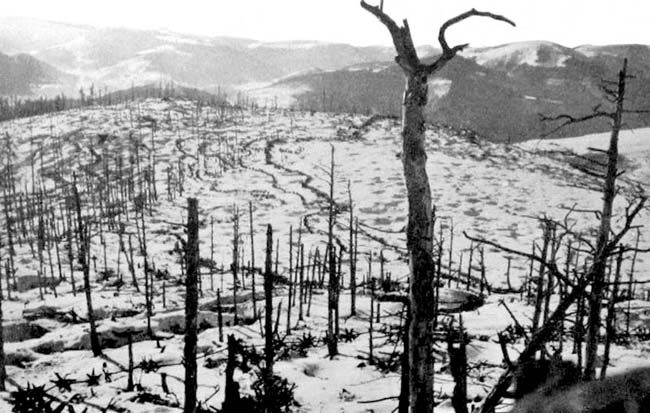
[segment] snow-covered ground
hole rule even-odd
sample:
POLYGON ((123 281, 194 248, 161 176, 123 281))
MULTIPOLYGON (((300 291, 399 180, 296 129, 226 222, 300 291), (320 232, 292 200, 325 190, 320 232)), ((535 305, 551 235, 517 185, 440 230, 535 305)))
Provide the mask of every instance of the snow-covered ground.
MULTIPOLYGON (((174 334, 176 325, 182 325, 183 287, 174 282, 181 274, 179 255, 173 250, 178 237, 184 238, 186 196, 199 199, 201 257, 210 258, 210 221, 214 220, 214 258, 218 267, 230 268, 234 210, 239 207, 242 262, 250 260, 248 205, 253 204, 256 267, 263 261, 265 225, 272 224, 279 247, 279 273, 288 273, 289 227, 305 246, 305 261, 318 249, 322 257, 326 241, 328 172, 333 147, 335 166, 334 197, 340 210, 334 233, 344 246, 348 241, 348 184, 351 191, 354 215, 359 218, 359 278, 367 275, 371 256, 373 277, 378 275, 380 250, 386 259, 384 271, 404 282, 408 270, 405 255, 406 198, 402 172, 399 124, 393 120, 381 120, 359 130, 366 118, 358 115, 295 112, 283 110, 229 111, 222 117, 217 108, 197 108, 192 102, 148 100, 141 103, 70 111, 0 124, 16 146, 15 166, 22 183, 31 184, 30 159, 33 155, 45 188, 57 188, 84 164, 93 173, 102 174, 101 160, 107 158, 113 172, 117 171, 113 158, 122 153, 126 168, 131 145, 138 143, 144 168, 149 162, 150 149, 154 144, 158 202, 145 218, 149 256, 157 269, 169 271, 171 278, 154 280, 154 330, 165 337, 159 345, 141 336, 134 346, 136 363, 149 358, 170 365, 150 374, 138 371, 135 379, 154 393, 161 393, 160 372, 168 373, 170 390, 181 397, 183 372, 180 364, 184 338, 174 334), (183 196, 167 198, 168 169, 176 179, 181 169, 185 180, 183 196), (138 125, 145 116, 158 122, 153 134, 146 121, 138 125), (165 309, 162 302, 163 281, 165 285, 165 309), (100 141, 97 134, 110 134, 100 141)), ((544 214, 561 220, 572 206, 585 210, 600 208, 600 194, 586 188, 592 181, 570 166, 565 157, 541 153, 543 141, 510 146, 485 142, 474 143, 443 130, 427 129, 429 179, 446 249, 453 241, 453 252, 442 263, 467 270, 469 242, 463 235, 464 231, 528 252, 542 233, 536 218, 544 214)), ((23 360, 22 366, 9 365, 9 375, 14 382, 51 385, 56 373, 82 380, 93 371, 116 371, 126 364, 127 349, 114 332, 130 327, 143 331, 145 298, 128 284, 119 290, 96 276, 105 266, 131 279, 123 257, 119 257, 118 235, 112 230, 105 230, 106 264, 99 235, 93 237, 90 253, 98 258, 92 270, 94 305, 100 317, 99 330, 116 341, 102 358, 93 358, 88 348, 87 327, 62 316, 52 321, 43 316, 30 323, 44 328, 47 334, 5 344, 8 357, 23 360)), ((341 356, 328 361, 324 344, 309 351, 308 356, 278 362, 277 373, 295 383, 300 412, 391 412, 397 404, 394 398, 371 404, 358 403, 399 394, 399 373, 384 373, 367 364, 369 296, 361 293, 358 317, 350 317, 348 289, 341 296, 342 327, 362 333, 357 339, 341 344, 341 356)), ((515 296, 489 296, 483 308, 462 314, 467 328, 476 339, 469 348, 470 362, 478 364, 469 377, 469 397, 483 397, 499 374, 502 356, 495 335, 512 322, 499 300, 504 298, 518 318, 526 322, 532 311, 515 296)), ((86 315, 83 293, 72 297, 69 279, 57 284, 58 299, 48 290, 42 302, 36 289, 22 292, 3 304, 5 324, 19 324, 40 306, 49 305, 60 314, 86 315)), ((206 328, 199 336, 199 353, 220 363, 206 365, 203 356, 199 364, 199 400, 209 399, 206 405, 221 406, 224 386, 224 345, 219 343, 212 313, 203 311, 206 328)), ((90 403, 105 407, 110 400, 132 412, 179 410, 130 401, 136 393, 125 393, 126 375, 116 374, 113 381, 90 389, 79 384, 72 387, 90 403)), ((486 278, 493 286, 504 287, 507 258, 512 258, 511 280, 516 288, 528 273, 528 262, 485 247, 486 278)), ((326 327, 326 295, 315 294, 311 314, 298 324, 294 339, 306 331, 321 337, 326 327)), ((227 272, 211 276, 203 267, 203 306, 214 301, 217 288, 232 296, 232 276, 227 272)), ((17 247, 18 279, 34 276, 39 266, 26 243, 17 247)), ((614 346, 613 371, 634 364, 647 364, 639 346, 634 351, 614 346)), ((257 324, 225 328, 251 344, 262 344, 257 324)), ((650 279, 650 258, 640 255, 635 264, 638 279, 650 279)), ((398 304, 383 304, 382 324, 397 324, 398 304)), ((599 137, 561 141, 576 151, 595 145, 599 137)), ((574 214, 576 228, 587 230, 595 225, 593 214, 574 214)), ((625 137, 621 138, 621 153, 632 158, 642 152, 625 137)), ((449 395, 452 384, 449 374, 438 374, 436 387, 449 395)), ((376 352, 385 356, 395 348, 377 333, 376 352)), ((650 169, 647 163, 634 163, 633 177, 644 176, 650 169)), ((279 288, 275 302, 287 306, 286 288, 279 288)), ((437 356, 439 368, 447 361, 443 344, 437 356)), ((240 304, 241 315, 251 315, 251 302, 240 304)), ((343 286, 349 283, 348 263, 343 261, 343 286)), ((646 210, 636 222, 648 226, 650 219, 646 210)), ((135 224, 127 221, 126 234, 136 234, 135 224)), ((626 203, 619 198, 615 210, 620 215, 626 203)), ((438 411, 453 411, 447 401, 443 401, 438 411)), ((642 232, 641 246, 648 246, 648 232, 642 232)), ((240 376, 246 392, 250 376, 240 376)), ((61 253, 65 275, 70 265, 61 253)), ((292 323, 296 324, 298 307, 293 308, 292 323)), ((54 277, 58 278, 56 257, 54 253, 54 277)), ((0 400, 0 412, 10 407, 0 400)), ((76 270, 77 285, 81 284, 81 273, 76 270)), ((629 271, 630 261, 626 260, 623 271, 629 271)), ((250 293, 250 276, 244 281, 250 293)), ((474 269, 480 264, 474 253, 474 269)), ((625 240, 632 244, 635 233, 625 240)))

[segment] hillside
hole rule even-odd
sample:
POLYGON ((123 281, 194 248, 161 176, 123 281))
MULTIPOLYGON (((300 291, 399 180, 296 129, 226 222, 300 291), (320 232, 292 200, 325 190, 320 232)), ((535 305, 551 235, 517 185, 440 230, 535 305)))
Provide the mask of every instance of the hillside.
POLYGON ((53 67, 38 60, 29 55, 21 54, 10 56, 0 53, 0 96, 25 95, 32 95, 35 91, 47 88, 57 88, 58 85, 68 82, 72 77, 59 71, 53 67))
MULTIPOLYGON (((469 128, 495 141, 519 141, 537 138, 554 128, 539 121, 539 114, 553 115, 563 113, 578 115, 589 114, 593 107, 604 102, 600 88, 602 80, 614 78, 621 66, 624 56, 630 59, 630 70, 636 77, 628 83, 628 107, 643 109, 648 107, 650 68, 648 64, 649 47, 627 45, 570 49, 556 44, 545 42, 524 42, 488 48, 468 49, 456 58, 431 80, 428 120, 460 128, 469 128)), ((403 75, 397 65, 388 63, 380 67, 376 64, 356 65, 338 71, 301 75, 281 81, 272 87, 280 93, 292 96, 295 107, 340 111, 357 111, 398 115, 400 97, 403 92, 403 75)), ((607 130, 607 122, 594 121, 562 130, 556 136, 577 136, 607 130)), ((632 128, 649 125, 650 115, 629 115, 625 126, 632 128)))
POLYGON ((78 77, 78 81, 64 90, 76 93, 80 86, 88 87, 94 83, 96 87, 114 90, 128 88, 133 84, 138 85, 162 81, 210 90, 249 83, 266 82, 297 72, 309 69, 336 70, 348 65, 371 61, 392 59, 390 49, 385 47, 355 47, 343 44, 304 42, 270 43, 245 39, 188 35, 164 31, 140 30, 121 28, 98 28, 28 19, 2 18, 0 22, 0 52, 15 54, 26 53, 63 71, 71 73, 78 77))
MULTIPOLYGON (((36 96, 53 96, 63 92, 69 96, 78 96, 80 88, 88 89, 92 84, 98 90, 111 92, 152 83, 173 83, 214 93, 227 92, 231 97, 243 92, 263 106, 294 107, 309 110, 398 115, 403 85, 402 73, 394 63, 394 49, 382 46, 359 47, 346 44, 309 41, 266 42, 250 39, 190 35, 166 31, 117 28, 100 28, 18 18, 0 18, 0 53, 31 56, 30 65, 47 73, 45 77, 22 70, 9 70, 15 76, 0 89, 0 95, 18 92, 36 96)), ((465 50, 431 81, 431 97, 427 111, 429 121, 462 129, 470 129, 494 141, 515 142, 538 138, 553 128, 539 121, 539 114, 585 114, 602 101, 601 80, 614 78, 626 56, 630 61, 630 72, 635 76, 628 88, 628 108, 645 109, 650 105, 650 47, 646 45, 585 45, 573 48, 546 41, 527 41, 465 50)), ((559 131, 554 137, 580 136, 607 130, 607 123, 595 121, 559 131)), ((632 129, 650 124, 650 114, 628 116, 626 126, 632 129)), ((417 53, 425 59, 431 59, 440 51, 430 46, 420 46, 417 53)))
MULTIPOLYGON (((302 353, 291 350, 276 365, 276 373, 296 384, 295 395, 301 412, 391 412, 395 407, 400 382, 394 359, 401 306, 383 302, 372 340, 368 338, 371 297, 365 284, 358 287, 358 315, 351 317, 347 249, 342 248, 341 328, 350 340, 339 343, 341 354, 330 361, 322 339, 327 323, 325 290, 317 281, 326 240, 328 195, 327 171, 332 150, 335 164, 334 195, 338 213, 335 226, 337 245, 348 245, 350 197, 358 221, 358 278, 383 274, 404 289, 408 267, 405 255, 406 198, 402 172, 398 121, 350 114, 201 106, 181 99, 148 100, 105 107, 89 107, 3 123, 2 166, 10 159, 17 195, 12 195, 11 222, 15 229, 16 289, 3 308, 8 374, 16 385, 44 385, 57 399, 68 400, 79 411, 97 412, 110 404, 112 410, 175 412, 182 393, 183 314, 185 289, 180 240, 185 240, 186 197, 197 197, 199 206, 202 295, 200 317, 198 398, 207 407, 219 408, 224 397, 226 346, 220 339, 215 310, 218 289, 224 306, 224 332, 260 348, 263 342, 252 309, 251 291, 253 276, 259 289, 264 278, 244 263, 252 259, 249 228, 254 231, 255 268, 264 260, 266 224, 271 224, 277 245, 275 303, 282 337, 285 329, 289 276, 300 244, 304 245, 307 278, 312 282, 304 321, 298 321, 300 304, 292 308, 288 342, 297 343, 309 333, 316 338, 302 353), (81 268, 66 253, 78 251, 64 229, 75 226, 64 217, 72 198, 73 173, 80 192, 80 209, 90 225, 91 289, 105 356, 91 357, 85 299, 81 291, 81 268), (153 305, 151 324, 157 340, 146 334, 144 282, 151 282, 153 305), (136 387, 127 391, 128 330, 132 332, 136 387), (239 225, 239 279, 231 271, 235 216, 239 225), (41 215, 37 193, 21 193, 36 181, 43 192, 41 215), (129 269, 127 249, 120 251, 120 241, 133 243, 133 267, 129 269), (33 227, 53 236, 50 242, 36 243, 33 227), (72 380, 70 390, 52 384, 58 377, 72 380), (377 364, 368 363, 369 340, 373 341, 377 364), (40 274, 47 286, 40 297, 37 279, 40 274), (145 264, 156 268, 147 278, 143 271, 145 264), (73 296, 71 275, 78 281, 73 296), (132 276, 139 282, 139 291, 131 284, 132 276), (138 248, 145 232, 146 248, 138 248)), ((537 218, 543 214, 563 221, 570 207, 582 212, 600 208, 601 194, 590 189, 594 182, 569 165, 570 154, 527 146, 493 143, 430 125, 426 133, 429 172, 438 220, 437 229, 446 241, 443 262, 452 287, 442 299, 450 316, 461 312, 472 341, 467 354, 472 365, 468 394, 476 403, 482 400, 502 369, 502 354, 495 334, 513 323, 500 300, 505 300, 518 319, 527 324, 532 310, 516 293, 502 293, 510 281, 518 289, 529 276, 529 261, 486 247, 480 261, 478 249, 468 267, 470 243, 462 234, 466 231, 528 252, 541 233, 537 218), (460 309, 455 299, 485 293, 483 306, 460 309), (485 282, 476 282, 482 270, 485 282)), ((626 346, 614 344, 611 372, 647 363, 648 342, 639 339, 626 346)), ((452 412, 447 396, 452 387, 443 341, 436 353, 438 412, 452 412)), ((596 225, 592 213, 575 212, 568 221, 576 231, 588 231, 596 225)), ((236 376, 244 394, 253 394, 254 371, 240 371, 236 376)), ((648 328, 643 303, 634 302, 632 327, 648 328)), ((648 280, 650 259, 642 254, 635 260, 637 280, 648 280)), ((650 146, 644 139, 631 151, 622 139, 622 153, 646 154, 650 146)), ((630 163, 630 180, 647 174, 648 164, 630 163)), ((614 206, 619 219, 627 203, 621 196, 614 206)), ((636 223, 650 226, 650 211, 644 211, 636 223)), ((9 411, 8 394, 1 394, 0 411, 9 411)), ((647 248, 650 242, 644 228, 639 245, 647 248)), ((522 346, 523 339, 510 344, 513 353, 522 346)), ((624 261, 623 273, 630 271, 630 260, 624 261)), ((7 233, 1 232, 0 239, 7 246, 7 233)), ((634 243, 634 232, 624 242, 634 243)), ((563 248, 556 257, 563 263, 563 248)), ((573 357, 567 344, 565 357, 573 357)))

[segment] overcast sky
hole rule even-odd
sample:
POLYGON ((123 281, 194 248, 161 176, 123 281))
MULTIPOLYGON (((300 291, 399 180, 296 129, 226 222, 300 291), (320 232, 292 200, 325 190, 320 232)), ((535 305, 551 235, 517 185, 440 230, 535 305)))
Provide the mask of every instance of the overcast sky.
MULTIPOLYGON (((100 26, 118 26, 153 29, 167 29, 179 32, 206 35, 222 35, 271 41, 290 40, 316 40, 351 43, 357 45, 390 44, 390 38, 386 30, 373 16, 361 9, 358 0, 105 0, 4 0, 0 10, 0 16, 19 16, 100 26)), ((436 31, 443 21, 473 7, 505 15, 517 23, 516 28, 482 18, 475 17, 455 27, 448 34, 449 43, 469 43, 474 46, 486 46, 525 40, 549 40, 569 46, 585 44, 641 43, 650 45, 650 2, 645 0, 416 0, 385 0, 385 9, 395 20, 408 19, 416 44, 436 44, 436 31)), ((379 0, 367 0, 372 4, 378 4, 379 0)))

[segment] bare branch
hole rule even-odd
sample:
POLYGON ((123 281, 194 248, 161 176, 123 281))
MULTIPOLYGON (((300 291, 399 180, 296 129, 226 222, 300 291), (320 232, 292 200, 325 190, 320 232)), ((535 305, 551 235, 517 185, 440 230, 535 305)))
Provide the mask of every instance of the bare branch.
POLYGON ((360 6, 375 16, 380 22, 386 26, 390 33, 393 41, 394 46, 397 52, 396 63, 406 71, 413 72, 420 68, 421 65, 414 46, 407 20, 404 20, 404 26, 400 27, 393 19, 384 12, 382 7, 372 6, 365 2, 365 0, 361 0, 360 6))
POLYGON ((621 111, 624 113, 631 114, 646 114, 650 113, 650 110, 645 109, 641 109, 639 110, 625 110, 621 111))
POLYGON ((437 60, 430 64, 424 66, 424 71, 427 75, 431 75, 441 69, 459 52, 468 46, 468 44, 463 44, 450 47, 449 46, 446 40, 446 30, 453 25, 473 16, 488 17, 500 21, 506 22, 514 27, 515 23, 503 16, 487 12, 483 12, 472 9, 446 21, 440 28, 438 38, 440 45, 442 49, 442 53, 437 60))
POLYGON ((573 165, 574 168, 583 173, 592 177, 600 179, 604 179, 606 178, 606 174, 596 172, 591 170, 586 167, 577 165, 573 165))
POLYGON ((599 118, 607 118, 613 121, 615 117, 615 113, 597 110, 590 114, 580 117, 575 117, 571 115, 566 114, 562 114, 555 116, 547 116, 543 114, 538 114, 540 121, 549 122, 562 121, 558 126, 551 131, 547 133, 542 135, 542 137, 546 137, 554 133, 567 126, 567 125, 580 123, 599 118))
POLYGON ((625 223, 623 228, 617 233, 613 237, 608 244, 607 247, 608 250, 614 250, 617 246, 626 233, 633 228, 632 224, 635 218, 640 212, 644 207, 645 203, 647 200, 647 196, 642 196, 636 205, 631 204, 626 207, 625 216, 625 223))
POLYGON ((503 16, 487 12, 483 12, 472 9, 468 11, 448 20, 440 27, 438 39, 443 51, 443 56, 453 57, 455 53, 463 49, 468 44, 456 46, 450 49, 445 37, 446 30, 453 25, 473 16, 488 17, 496 20, 505 22, 516 28, 516 24, 512 21, 503 16))

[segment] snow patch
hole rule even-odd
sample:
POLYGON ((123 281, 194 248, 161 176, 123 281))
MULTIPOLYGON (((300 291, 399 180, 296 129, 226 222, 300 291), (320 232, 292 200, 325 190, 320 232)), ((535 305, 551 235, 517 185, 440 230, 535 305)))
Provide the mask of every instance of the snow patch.
POLYGON ((300 50, 301 49, 305 50, 314 48, 326 45, 327 43, 323 42, 313 41, 287 41, 285 42, 259 42, 250 44, 248 47, 250 49, 262 48, 279 49, 300 50))
POLYGON ((198 45, 203 44, 197 40, 177 34, 170 33, 166 34, 157 36, 158 39, 167 42, 181 44, 187 44, 198 45))
POLYGON ((139 56, 153 54, 163 52, 171 52, 182 55, 188 55, 188 54, 180 51, 174 46, 170 44, 165 44, 167 45, 162 45, 152 48, 143 50, 136 53, 136 55, 141 55, 139 56))
POLYGON ((561 46, 549 42, 537 41, 531 41, 529 42, 518 42, 494 47, 482 48, 471 48, 462 52, 465 57, 472 59, 479 65, 494 66, 505 64, 524 65, 546 67, 564 67, 570 56, 563 51, 561 46))
POLYGON ((448 79, 440 78, 434 78, 428 81, 429 90, 431 93, 430 98, 434 96, 437 98, 440 98, 446 95, 449 91, 452 85, 452 81, 448 79))

